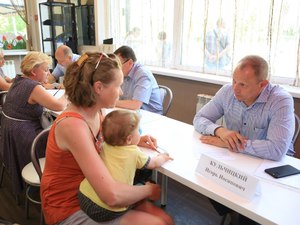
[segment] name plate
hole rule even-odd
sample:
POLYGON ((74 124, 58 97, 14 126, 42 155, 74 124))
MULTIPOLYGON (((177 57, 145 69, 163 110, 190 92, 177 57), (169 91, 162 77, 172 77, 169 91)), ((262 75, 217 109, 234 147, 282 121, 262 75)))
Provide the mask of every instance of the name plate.
POLYGON ((239 195, 248 199, 253 198, 256 193, 259 194, 259 181, 257 178, 230 166, 208 156, 202 154, 197 166, 196 172, 226 188, 227 189, 239 195))

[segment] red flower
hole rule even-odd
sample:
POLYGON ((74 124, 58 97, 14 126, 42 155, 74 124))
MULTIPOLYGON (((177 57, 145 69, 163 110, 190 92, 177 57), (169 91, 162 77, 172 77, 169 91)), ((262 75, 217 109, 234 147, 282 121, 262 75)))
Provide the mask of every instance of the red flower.
POLYGON ((20 36, 18 36, 15 38, 19 41, 23 40, 23 37, 19 35, 20 36))
POLYGON ((6 41, 7 40, 5 36, 3 36, 2 39, 4 41, 6 41))
POLYGON ((12 49, 13 48, 11 44, 7 44, 6 48, 8 49, 12 49))

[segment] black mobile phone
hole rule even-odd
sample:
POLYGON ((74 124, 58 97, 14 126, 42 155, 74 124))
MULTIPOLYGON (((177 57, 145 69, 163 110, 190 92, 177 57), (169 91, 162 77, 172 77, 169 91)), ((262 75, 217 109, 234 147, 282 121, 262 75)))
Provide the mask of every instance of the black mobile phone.
POLYGON ((280 178, 288 176, 295 175, 300 173, 300 170, 290 165, 284 165, 282 166, 274 167, 266 169, 265 168, 265 172, 272 176, 272 177, 276 178, 280 178))

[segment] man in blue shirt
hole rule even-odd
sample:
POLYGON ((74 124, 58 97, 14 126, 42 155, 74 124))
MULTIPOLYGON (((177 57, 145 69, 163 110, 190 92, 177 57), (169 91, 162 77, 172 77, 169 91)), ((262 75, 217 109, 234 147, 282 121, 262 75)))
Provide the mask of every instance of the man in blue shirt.
POLYGON ((271 160, 278 161, 287 153, 290 155, 294 154, 292 139, 294 132, 295 125, 294 116, 294 104, 292 96, 280 86, 271 84, 267 79, 268 75, 268 64, 264 59, 258 56, 245 56, 238 64, 233 73, 233 80, 232 84, 224 85, 213 98, 210 102, 203 107, 196 115, 194 119, 194 126, 196 130, 204 135, 200 140, 205 143, 227 148, 232 151, 248 154, 258 157, 271 160), (216 120, 222 117, 224 116, 226 128, 219 125, 215 124, 216 120))
POLYGON ((163 110, 162 101, 159 88, 156 80, 152 73, 144 66, 138 63, 134 52, 129 46, 122 46, 113 53, 118 56, 122 64, 122 69, 124 76, 124 81, 121 87, 124 95, 121 95, 119 100, 116 105, 118 107, 130 109, 134 110, 143 109, 152 112, 157 113, 161 115, 163 110))
MULTIPOLYGON (((280 86, 269 83, 268 79, 268 64, 262 57, 251 55, 241 59, 234 71, 232 84, 224 85, 216 94, 209 103, 202 107, 196 115, 193 122, 196 130, 202 134, 200 140, 204 143, 226 148, 237 153, 243 153, 266 159, 278 161, 287 153, 292 156, 294 152, 292 140, 295 126, 294 113, 294 105, 292 96, 280 86), (226 127, 221 126, 214 123, 224 115, 226 127)), ((222 215, 231 211, 223 206, 223 208, 217 203, 212 201, 218 212, 222 215)), ((240 216, 240 224, 255 224, 246 222, 247 218, 240 216)))
POLYGON ((57 49, 55 53, 55 57, 57 61, 57 64, 52 73, 53 74, 49 74, 48 79, 48 83, 43 85, 45 86, 43 87, 50 88, 57 88, 59 80, 59 78, 64 76, 67 66, 71 64, 73 62, 77 60, 80 56, 81 55, 74 54, 71 49, 71 48, 65 45, 60 45, 57 49))

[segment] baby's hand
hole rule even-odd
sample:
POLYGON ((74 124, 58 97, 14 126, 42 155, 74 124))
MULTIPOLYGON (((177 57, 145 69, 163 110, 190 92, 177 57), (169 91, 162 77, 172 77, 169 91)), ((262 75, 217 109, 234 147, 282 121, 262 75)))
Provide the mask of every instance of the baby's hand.
POLYGON ((158 157, 162 157, 164 161, 165 162, 171 160, 173 160, 173 158, 168 155, 170 154, 166 153, 162 153, 158 154, 158 157))

